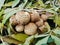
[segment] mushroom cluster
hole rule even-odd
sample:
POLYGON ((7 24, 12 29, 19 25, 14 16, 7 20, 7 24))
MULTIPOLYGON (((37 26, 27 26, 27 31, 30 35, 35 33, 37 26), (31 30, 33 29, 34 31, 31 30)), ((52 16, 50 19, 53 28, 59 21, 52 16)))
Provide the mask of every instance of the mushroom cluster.
POLYGON ((50 17, 45 14, 41 14, 41 15, 35 10, 30 11, 32 12, 20 11, 18 12, 14 15, 10 17, 10 23, 13 25, 15 25, 15 28, 17 32, 22 32, 22 30, 25 34, 29 35, 33 35, 39 32, 37 31, 39 30, 41 32, 47 31, 46 24, 48 24, 48 22, 46 20, 50 17), (46 29, 46 30, 45 31, 45 29, 46 29))

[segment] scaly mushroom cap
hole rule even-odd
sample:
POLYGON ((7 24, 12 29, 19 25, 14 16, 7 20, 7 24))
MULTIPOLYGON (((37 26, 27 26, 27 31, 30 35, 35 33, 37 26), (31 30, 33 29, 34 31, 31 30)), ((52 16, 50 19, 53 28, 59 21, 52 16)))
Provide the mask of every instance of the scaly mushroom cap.
POLYGON ((30 13, 31 17, 31 21, 33 22, 37 22, 36 21, 40 20, 40 18, 39 13, 34 10, 33 10, 31 14, 30 13))
POLYGON ((41 19, 35 23, 38 27, 42 26, 43 24, 43 20, 41 19))
POLYGON ((17 23, 23 24, 27 24, 30 20, 30 16, 28 12, 21 11, 15 14, 17 15, 15 16, 17 21, 19 22, 17 23))
POLYGON ((17 25, 15 28, 17 32, 22 32, 24 30, 24 26, 22 25, 17 25))
POLYGON ((37 26, 33 23, 29 23, 29 24, 25 26, 24 32, 28 35, 34 35, 37 31, 37 26))
POLYGON ((44 14, 42 14, 41 16, 41 20, 42 18, 45 22, 48 18, 48 16, 44 14))
POLYGON ((15 15, 14 15, 10 17, 10 22, 12 25, 16 25, 17 23, 17 19, 16 21, 15 15))

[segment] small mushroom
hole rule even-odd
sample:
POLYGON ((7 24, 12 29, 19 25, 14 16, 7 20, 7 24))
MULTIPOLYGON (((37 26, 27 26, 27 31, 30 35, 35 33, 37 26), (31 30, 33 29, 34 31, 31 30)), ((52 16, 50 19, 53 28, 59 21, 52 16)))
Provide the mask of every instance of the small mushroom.
POLYGON ((45 26, 44 24, 43 26, 39 27, 39 30, 43 33, 48 31, 48 30, 45 26))
POLYGON ((52 13, 46 12, 46 15, 49 17, 53 17, 54 15, 52 13))
POLYGON ((19 22, 17 23, 23 24, 23 25, 28 23, 30 20, 30 16, 28 12, 21 11, 15 14, 17 15, 15 16, 17 21, 19 22))
POLYGON ((48 16, 44 14, 42 14, 41 16, 41 20, 42 18, 45 22, 48 18, 48 16))
POLYGON ((45 27, 47 25, 49 25, 48 22, 44 22, 45 27))
POLYGON ((40 17, 38 12, 34 10, 33 10, 31 14, 30 13, 31 17, 31 21, 33 22, 37 22, 36 21, 40 20, 40 17))
POLYGON ((41 19, 35 23, 38 27, 42 26, 43 24, 43 20, 41 19))
POLYGON ((16 25, 17 23, 17 19, 16 21, 15 15, 14 15, 10 17, 10 20, 9 20, 12 25, 16 25))
POLYGON ((17 25, 15 28, 17 32, 22 32, 24 30, 24 26, 22 25, 17 25))
POLYGON ((33 23, 28 23, 30 24, 26 25, 24 30, 25 34, 30 35, 34 35, 37 31, 37 26, 33 23))

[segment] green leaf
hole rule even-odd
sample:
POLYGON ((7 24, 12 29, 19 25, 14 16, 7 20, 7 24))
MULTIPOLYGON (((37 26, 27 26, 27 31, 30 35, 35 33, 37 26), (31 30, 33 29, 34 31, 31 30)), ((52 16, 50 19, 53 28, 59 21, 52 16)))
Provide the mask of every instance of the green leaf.
POLYGON ((6 0, 0 0, 0 9, 1 9, 5 1, 6 0))
POLYGON ((21 45, 23 44, 19 44, 17 45, 21 45))
POLYGON ((16 44, 20 44, 24 43, 15 39, 10 36, 5 36, 1 38, 4 40, 2 41, 12 44, 10 43, 16 44))
POLYGON ((30 45, 31 41, 34 39, 34 35, 33 35, 29 37, 28 37, 23 45, 30 45))
POLYGON ((4 7, 7 6, 12 6, 13 1, 6 3, 3 5, 4 7))
MULTIPOLYGON (((2 35, 3 26, 4 26, 1 22, 0 24, 0 32, 2 35)), ((0 37, 1 39, 1 35, 0 37)))
POLYGON ((12 8, 16 6, 20 1, 21 0, 14 0, 12 6, 12 8))
POLYGON ((10 23, 9 25, 10 31, 11 31, 16 34, 17 33, 14 29, 10 23))
POLYGON ((49 45, 47 44, 41 44, 44 45, 49 45))
POLYGON ((23 9, 24 7, 24 3, 21 3, 19 6, 20 9, 23 9))
POLYGON ((45 6, 42 0, 37 0, 35 3, 31 2, 33 3, 31 7, 32 8, 36 8, 41 9, 45 7, 45 6))
POLYGON ((50 43, 54 41, 50 36, 48 39, 48 43, 50 43))
POLYGON ((23 0, 25 2, 23 3, 22 3, 18 6, 22 9, 25 8, 26 4, 27 4, 28 0, 23 0))
POLYGON ((24 42, 25 42, 25 41, 28 36, 29 35, 23 34, 19 33, 21 34, 15 34, 11 35, 11 37, 19 41, 24 42))
POLYGON ((48 31, 47 31, 48 33, 51 29, 50 30, 50 26, 47 22, 46 24, 45 28, 46 27, 48 31))
POLYGON ((6 13, 4 19, 3 17, 2 23, 5 24, 6 22, 11 16, 19 11, 20 11, 19 7, 18 9, 10 10, 10 12, 6 13))
POLYGON ((60 45, 60 38, 57 37, 53 35, 51 35, 52 39, 54 39, 54 42, 57 44, 55 45, 60 45))
POLYGON ((1 45, 10 45, 6 42, 2 42, 4 43, 0 44, 1 45))
POLYGON ((35 38, 45 37, 49 35, 47 34, 43 34, 39 35, 36 35, 35 38))
POLYGON ((30 2, 28 2, 25 8, 31 8, 32 2, 28 3, 30 2))
POLYGON ((48 9, 44 9, 48 12, 56 14, 54 13, 57 13, 53 10, 52 9, 52 8, 48 9))
POLYGON ((0 13, 0 19, 1 21, 3 16, 2 15, 4 14, 4 10, 2 9, 0 13))
POLYGON ((38 4, 40 4, 40 6, 45 7, 45 6, 42 0, 38 0, 38 4))
POLYGON ((48 40, 49 36, 46 37, 38 41, 35 45, 39 45, 46 44, 48 40))
POLYGON ((60 36, 60 30, 55 30, 53 31, 55 34, 59 34, 60 36))
POLYGON ((60 16, 59 15, 55 15, 54 23, 55 22, 59 27, 60 25, 60 16))
POLYGON ((53 8, 56 12, 60 7, 55 7, 57 6, 53 7, 53 8))
POLYGON ((51 1, 46 1, 45 4, 49 4, 50 2, 51 1))
POLYGON ((0 15, 1 17, 4 12, 4 10, 1 10, 0 15))
POLYGON ((9 35, 11 35, 11 30, 10 23, 6 26, 8 27, 7 30, 9 35))
POLYGON ((14 10, 16 10, 16 8, 8 8, 4 10, 4 12, 5 14, 10 12, 14 10))
POLYGON ((24 2, 25 5, 28 1, 29 0, 23 0, 24 2))

